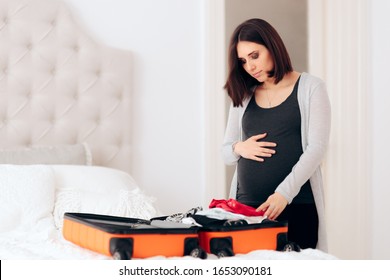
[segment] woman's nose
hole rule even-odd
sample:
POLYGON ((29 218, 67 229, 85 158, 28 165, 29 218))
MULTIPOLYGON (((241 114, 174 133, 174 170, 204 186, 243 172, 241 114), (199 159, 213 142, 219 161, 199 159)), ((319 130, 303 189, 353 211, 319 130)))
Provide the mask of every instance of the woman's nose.
POLYGON ((255 64, 252 62, 248 62, 248 66, 250 70, 251 70, 255 69, 255 64))

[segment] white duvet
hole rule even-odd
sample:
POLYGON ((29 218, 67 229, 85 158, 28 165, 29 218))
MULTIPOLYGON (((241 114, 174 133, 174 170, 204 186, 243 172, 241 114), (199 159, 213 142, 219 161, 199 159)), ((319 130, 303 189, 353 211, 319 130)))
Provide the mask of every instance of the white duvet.
MULTIPOLYGON (((109 256, 102 255, 80 247, 64 239, 62 235, 63 212, 81 212, 138 218, 149 219, 157 214, 151 197, 144 195, 131 176, 124 172, 108 168, 92 166, 64 166, 32 165, 26 166, 0 165, 0 260, 75 260, 84 259, 91 260, 110 259, 109 256)), ((265 250, 254 251, 244 255, 238 255, 229 258, 236 259, 297 259, 301 260, 316 259, 335 259, 335 257, 318 250, 307 249, 300 252, 280 252, 265 250)), ((163 256, 156 256, 151 259, 167 259, 163 256)), ((213 255, 209 255, 207 259, 218 259, 213 255)), ((190 259, 193 257, 187 256, 179 258, 190 259)))

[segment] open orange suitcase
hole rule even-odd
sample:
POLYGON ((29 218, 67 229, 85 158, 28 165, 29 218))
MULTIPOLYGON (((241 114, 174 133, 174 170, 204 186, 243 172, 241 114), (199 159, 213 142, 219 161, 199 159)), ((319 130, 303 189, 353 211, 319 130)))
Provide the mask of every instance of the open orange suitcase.
POLYGON ((157 228, 150 225, 150 221, 146 220, 103 215, 90 214, 84 213, 65 213, 64 217, 63 234, 65 239, 87 249, 118 259, 144 258, 161 255, 166 257, 190 255, 194 257, 206 258, 207 254, 199 247, 198 228, 194 227, 188 228, 157 228))
MULTIPOLYGON (((288 231, 288 226, 287 222, 281 222, 266 220, 261 223, 253 224, 247 224, 224 226, 208 226, 199 229, 199 238, 200 246, 208 253, 214 254, 220 257, 232 256, 236 254, 245 254, 251 251, 258 250, 277 250, 279 251, 286 250, 286 246, 290 245, 287 235, 288 231)), ((292 251, 296 249, 293 244, 291 244, 292 251)))

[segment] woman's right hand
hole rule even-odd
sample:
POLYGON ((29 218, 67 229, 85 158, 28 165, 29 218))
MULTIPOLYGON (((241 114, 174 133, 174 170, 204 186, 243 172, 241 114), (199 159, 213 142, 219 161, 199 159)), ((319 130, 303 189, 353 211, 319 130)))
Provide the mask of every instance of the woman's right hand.
POLYGON ((263 162, 265 157, 270 157, 277 152, 273 149, 269 148, 276 147, 276 143, 270 142, 258 141, 266 137, 266 133, 262 134, 256 135, 249 138, 245 141, 241 142, 237 142, 234 146, 234 152, 244 158, 253 160, 263 162))

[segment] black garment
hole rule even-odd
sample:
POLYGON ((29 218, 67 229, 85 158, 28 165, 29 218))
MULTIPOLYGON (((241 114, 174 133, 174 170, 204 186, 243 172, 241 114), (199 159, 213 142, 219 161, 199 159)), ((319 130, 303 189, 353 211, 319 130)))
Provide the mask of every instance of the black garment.
MULTIPOLYGON (((271 158, 265 158, 265 162, 259 162, 241 157, 238 162, 237 171, 238 178, 237 195, 237 201, 257 208, 260 205, 271 195, 272 195, 277 187, 285 178, 289 174, 303 152, 301 137, 301 118, 297 96, 298 84, 299 78, 291 94, 282 104, 272 108, 263 108, 258 106, 253 95, 243 116, 242 123, 244 141, 250 137, 258 134, 267 133, 267 137, 259 141, 268 141, 277 143, 276 152, 271 158)), ((309 180, 301 188, 300 192, 294 199, 294 203, 314 203, 314 200, 309 180)))
POLYGON ((279 221, 288 221, 288 240, 296 243, 303 249, 307 248, 311 248, 315 249, 318 241, 318 216, 316 207, 314 203, 306 204, 293 204, 288 205, 277 219, 279 221))

